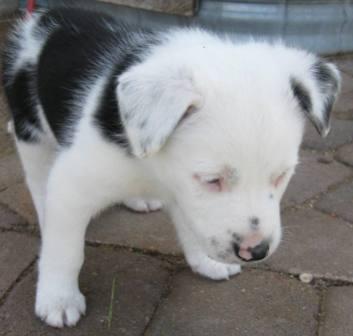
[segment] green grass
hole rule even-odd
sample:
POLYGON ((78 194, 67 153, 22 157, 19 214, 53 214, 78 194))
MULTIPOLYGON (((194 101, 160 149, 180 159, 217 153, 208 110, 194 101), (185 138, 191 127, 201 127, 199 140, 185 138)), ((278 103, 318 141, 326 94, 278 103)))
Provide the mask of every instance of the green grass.
POLYGON ((110 329, 112 324, 113 314, 113 310, 115 297, 116 283, 116 277, 114 277, 112 282, 111 293, 110 303, 108 313, 108 320, 107 318, 108 329, 110 329))

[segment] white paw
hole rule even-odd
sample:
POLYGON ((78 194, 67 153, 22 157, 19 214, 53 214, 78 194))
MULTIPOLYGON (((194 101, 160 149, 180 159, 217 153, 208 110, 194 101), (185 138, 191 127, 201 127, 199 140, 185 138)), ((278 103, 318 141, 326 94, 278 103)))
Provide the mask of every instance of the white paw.
POLYGON ((193 271, 205 277, 215 280, 228 280, 230 276, 237 274, 241 272, 241 266, 237 264, 227 264, 216 261, 212 259, 205 255, 197 258, 196 260, 188 261, 193 271))
POLYGON ((134 211, 139 212, 143 212, 147 213, 148 212, 160 210, 162 207, 162 202, 158 200, 153 199, 145 200, 137 198, 133 198, 123 202, 124 205, 128 208, 134 211))
POLYGON ((38 290, 37 293, 35 308, 36 315, 49 325, 53 327, 61 328, 65 326, 72 326, 76 325, 80 318, 85 312, 86 308, 85 299, 79 290, 67 291, 52 290, 48 291, 38 290))

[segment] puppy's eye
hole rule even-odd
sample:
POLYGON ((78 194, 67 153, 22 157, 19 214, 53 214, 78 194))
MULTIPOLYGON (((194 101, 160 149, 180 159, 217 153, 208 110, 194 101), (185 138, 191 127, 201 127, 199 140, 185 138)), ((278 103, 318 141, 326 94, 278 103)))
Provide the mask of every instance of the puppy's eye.
POLYGON ((286 176, 287 172, 288 171, 285 171, 283 172, 279 175, 275 177, 272 181, 273 186, 276 188, 281 184, 286 176))
POLYGON ((193 176, 205 187, 209 190, 212 191, 218 191, 218 192, 222 190, 223 180, 221 177, 212 175, 210 176, 204 176, 196 174, 193 176))

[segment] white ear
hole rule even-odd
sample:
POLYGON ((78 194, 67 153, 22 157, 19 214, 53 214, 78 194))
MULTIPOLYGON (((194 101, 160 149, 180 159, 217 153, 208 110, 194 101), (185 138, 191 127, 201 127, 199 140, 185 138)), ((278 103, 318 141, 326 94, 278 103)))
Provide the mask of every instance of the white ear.
POLYGON ((291 88, 295 98, 296 98, 300 107, 314 125, 321 136, 325 137, 330 132, 330 120, 332 110, 340 89, 341 78, 338 70, 334 64, 324 62, 318 59, 311 67, 305 77, 300 78, 300 76, 293 75, 290 80, 291 88))
POLYGON ((128 70, 119 77, 117 91, 120 112, 123 124, 128 137, 132 152, 136 156, 142 158, 158 152, 165 143, 180 121, 192 107, 198 107, 201 101, 201 96, 195 89, 191 72, 184 67, 169 65, 152 66, 146 62, 134 66, 128 70))

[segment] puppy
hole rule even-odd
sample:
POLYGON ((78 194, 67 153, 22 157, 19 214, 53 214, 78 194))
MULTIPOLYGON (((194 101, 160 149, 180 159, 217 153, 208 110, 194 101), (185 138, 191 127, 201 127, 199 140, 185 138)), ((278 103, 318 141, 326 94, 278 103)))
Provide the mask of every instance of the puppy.
POLYGON ((240 264, 264 259, 275 251, 281 239, 280 200, 295 169, 306 118, 310 120, 324 137, 330 129, 330 113, 340 87, 340 76, 336 67, 307 52, 277 44, 253 42, 239 44, 199 29, 172 29, 166 32, 149 31, 121 24, 111 17, 80 9, 55 9, 21 20, 10 36, 5 52, 3 82, 14 125, 16 143, 38 216, 42 239, 35 310, 37 315, 49 325, 58 327, 75 325, 85 310, 85 300, 78 287, 78 277, 84 258, 84 235, 90 218, 111 204, 122 202, 136 210, 157 210, 162 204, 173 221, 187 262, 194 271, 213 280, 226 279, 240 271, 240 264))

